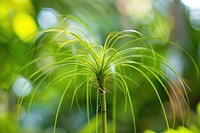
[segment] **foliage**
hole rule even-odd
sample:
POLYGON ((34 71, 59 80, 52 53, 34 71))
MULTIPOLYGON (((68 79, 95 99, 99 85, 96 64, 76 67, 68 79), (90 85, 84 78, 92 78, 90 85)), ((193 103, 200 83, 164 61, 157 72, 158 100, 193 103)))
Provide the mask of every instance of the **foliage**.
MULTIPOLYGON (((153 89, 162 109, 167 129, 170 127, 168 120, 167 112, 163 104, 163 100, 157 87, 159 83, 169 99, 172 108, 173 119, 172 126, 174 126, 176 122, 174 104, 167 88, 168 85, 172 89, 178 104, 180 111, 181 119, 184 125, 185 122, 181 105, 179 100, 183 100, 188 112, 187 99, 183 96, 187 96, 186 89, 188 86, 184 80, 180 77, 176 71, 170 64, 165 57, 155 51, 150 43, 157 40, 161 42, 165 41, 175 46, 184 52, 192 61, 198 73, 198 68, 191 56, 189 54, 176 44, 163 39, 144 37, 139 32, 132 30, 128 30, 120 32, 111 32, 108 36, 104 44, 100 44, 97 38, 90 28, 82 20, 72 17, 67 17, 63 19, 61 24, 65 24, 72 21, 78 26, 68 26, 65 29, 63 25, 45 30, 39 33, 35 44, 29 56, 32 55, 33 59, 19 71, 22 71, 35 64, 39 67, 35 71, 31 72, 23 86, 26 90, 20 92, 25 94, 31 86, 35 86, 28 107, 28 111, 30 111, 32 103, 36 95, 39 90, 43 92, 43 95, 53 86, 61 82, 64 83, 64 90, 61 90, 61 94, 58 103, 54 125, 54 132, 56 132, 56 127, 61 107, 64 103, 64 99, 66 96, 71 97, 71 108, 75 100, 79 98, 78 92, 82 89, 82 95, 85 96, 87 113, 88 125, 90 130, 90 105, 92 109, 92 105, 93 99, 90 97, 96 97, 96 104, 95 111, 98 119, 99 106, 101 106, 102 126, 102 132, 107 132, 107 120, 106 97, 107 93, 113 94, 112 99, 112 103, 113 109, 112 114, 113 132, 116 132, 116 101, 117 97, 116 90, 120 90, 124 95, 124 112, 127 113, 127 104, 129 106, 132 117, 134 133, 136 130, 136 123, 134 111, 133 100, 130 92, 134 90, 134 86, 143 87, 137 80, 135 76, 135 73, 141 74, 149 85, 149 87, 153 89), (163 68, 173 73, 180 84, 180 87, 175 83, 171 77, 162 71, 163 68), (28 80, 32 80, 31 85, 27 88, 24 87, 28 80), (46 48, 51 49, 46 53, 39 53, 46 48), (152 79, 153 77, 157 82, 156 85, 152 79), (43 89, 41 90, 43 82, 45 84, 43 89), (43 39, 46 42, 43 44, 43 39), (48 79, 52 76, 51 80, 48 79), (45 39, 51 39, 48 41, 45 39), (181 98, 178 97, 179 94, 181 98)), ((19 100, 19 105, 18 114, 25 97, 23 96, 19 100)))
MULTIPOLYGON (((176 129, 168 129, 162 132, 163 133, 198 133, 200 130, 200 120, 199 122, 200 118, 200 102, 197 107, 197 117, 198 119, 196 123, 195 121, 195 124, 189 126, 188 128, 183 126, 180 126, 176 129)), ((148 130, 144 131, 144 133, 155 133, 155 132, 151 130, 148 130)))
MULTIPOLYGON (((85 53, 80 53, 81 45, 78 41, 74 42, 70 42, 69 40, 75 39, 70 35, 66 35, 63 31, 67 29, 72 33, 79 34, 84 39, 87 44, 91 43, 95 46, 95 50, 99 49, 97 53, 101 51, 105 43, 109 33, 113 31, 127 31, 125 32, 112 32, 119 35, 114 39, 126 34, 128 36, 118 40, 115 45, 106 57, 109 58, 120 45, 133 39, 136 40, 123 48, 125 49, 133 46, 147 48, 149 51, 142 50, 134 51, 134 55, 140 55, 141 57, 127 58, 140 63, 134 66, 137 67, 146 74, 155 86, 160 96, 168 118, 169 127, 176 129, 180 126, 189 127, 188 123, 189 117, 192 124, 196 119, 192 113, 188 113, 194 111, 199 100, 200 86, 199 78, 195 69, 199 68, 200 60, 199 56, 200 46, 198 12, 198 4, 195 4, 196 9, 189 6, 193 5, 193 1, 188 3, 184 0, 177 1, 165 0, 127 0, 126 2, 122 0, 75 0, 71 1, 61 0, 52 1, 28 0, 19 1, 15 0, 1 0, 0 3, 0 75, 0 132, 18 132, 16 128, 16 112, 18 115, 20 128, 25 132, 53 132, 53 126, 57 107, 64 90, 71 78, 61 77, 74 68, 75 64, 65 66, 58 63, 75 55, 85 53), (185 97, 185 93, 181 87, 180 92, 176 88, 177 98, 172 89, 175 83, 179 87, 181 86, 178 81, 175 74, 163 64, 160 62, 165 62, 175 69, 185 83, 190 86, 191 91, 187 92, 188 97, 185 97), (80 23, 70 19, 63 21, 63 15, 70 15, 78 17, 90 26, 91 30, 81 25, 80 23), (160 71, 161 73, 156 73, 160 81, 149 71, 145 68, 141 66, 141 64, 160 71), (187 51, 198 65, 195 68, 185 53, 179 46, 187 51), (170 104, 170 100, 163 86, 165 85, 171 97, 171 102, 174 106, 174 112, 170 104), (133 29, 142 33, 133 33, 125 29, 133 29), (154 52, 169 60, 168 63, 154 52), (94 38, 96 37, 99 44, 95 44, 94 38), (163 75, 162 74, 170 77, 174 83, 163 75), (77 26, 82 32, 74 30, 77 26), (11 84, 14 75, 18 75, 11 84), (166 39, 175 42, 173 45, 166 39), (36 35, 31 33, 41 31, 36 35), (178 108, 180 104, 183 112, 178 108), (177 97, 181 103, 178 105, 177 97), (65 46, 64 41, 69 41, 65 46), (18 103, 22 102, 19 109, 18 103), (67 27, 73 27, 70 31, 67 27), (89 32, 92 30, 94 36, 89 32), (48 82, 52 84, 47 87, 48 82), (60 82, 55 81, 60 78, 60 82), (190 106, 185 106, 186 102, 190 106), (24 39, 28 34, 28 38, 24 39), (30 86, 28 90, 26 86, 30 86), (175 120, 173 116, 177 116, 175 120)), ((133 104, 135 120, 138 133, 142 132, 146 129, 151 129, 155 131, 160 132, 166 129, 166 124, 161 106, 154 90, 151 85, 141 73, 128 67, 121 67, 121 72, 119 67, 110 67, 111 78, 106 83, 108 90, 106 94, 108 119, 108 132, 132 132, 134 129, 131 115, 131 111, 125 89, 116 85, 115 81, 116 75, 113 71, 126 74, 125 79, 130 92, 130 96, 133 104)), ((82 84, 79 89, 75 92, 75 82, 87 80, 88 77, 78 75, 70 82, 72 82, 64 97, 59 112, 56 131, 59 133, 68 132, 98 131, 101 123, 99 120, 100 116, 99 96, 96 81, 88 83, 92 91, 88 94, 89 98, 87 100, 87 85, 82 84), (89 131, 87 119, 89 119, 90 127, 89 131), (90 101, 88 107, 86 101, 90 101)), ((82 61, 72 58, 67 62, 82 61)), ((129 56, 130 52, 122 56, 129 56)), ((84 67, 77 67, 77 71, 84 67)))

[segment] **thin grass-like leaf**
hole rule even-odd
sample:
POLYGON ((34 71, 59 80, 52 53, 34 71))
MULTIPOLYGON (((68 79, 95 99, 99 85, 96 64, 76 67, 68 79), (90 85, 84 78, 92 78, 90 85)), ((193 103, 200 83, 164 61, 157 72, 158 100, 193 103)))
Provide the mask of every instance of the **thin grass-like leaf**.
POLYGON ((60 99, 57 109, 54 123, 54 128, 53 133, 57 132, 56 131, 56 126, 57 122, 60 109, 65 95, 73 79, 73 77, 69 82, 64 90, 64 91, 60 99))

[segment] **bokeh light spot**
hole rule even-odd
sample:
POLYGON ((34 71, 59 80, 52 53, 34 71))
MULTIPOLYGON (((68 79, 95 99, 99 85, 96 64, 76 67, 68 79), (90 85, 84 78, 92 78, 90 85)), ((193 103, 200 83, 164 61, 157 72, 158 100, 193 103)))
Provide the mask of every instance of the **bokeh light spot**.
POLYGON ((193 28, 197 30, 200 30, 200 0, 182 0, 182 2, 186 7, 187 8, 189 13, 189 17, 190 23, 193 28))
POLYGON ((181 0, 184 5, 192 9, 200 9, 200 0, 181 0))
POLYGON ((194 10, 190 10, 190 14, 189 19, 192 27, 197 30, 200 30, 200 9, 196 9, 194 10))
POLYGON ((122 0, 118 0, 117 3, 119 4, 117 4, 119 12, 125 15, 134 15, 134 16, 139 18, 144 16, 151 11, 152 7, 152 1, 150 0, 124 0, 126 1, 122 0))
POLYGON ((16 95, 20 97, 23 97, 29 95, 31 93, 32 87, 31 82, 22 76, 17 76, 16 80, 15 81, 13 86, 13 90, 16 95))
MULTIPOLYGON (((184 66, 184 62, 183 62, 181 53, 178 51, 174 49, 170 49, 166 54, 166 58, 167 58, 170 64, 176 71, 178 75, 183 75, 184 66)), ((173 79, 177 79, 177 77, 175 73, 171 70, 166 68, 165 70, 167 75, 168 75, 173 79)))
POLYGON ((29 127, 31 129, 35 131, 37 131, 38 128, 36 127, 39 127, 42 122, 43 122, 43 118, 38 114, 34 113, 30 113, 25 116, 27 117, 25 117, 23 122, 25 123, 23 123, 25 127, 29 127))
POLYGON ((0 5, 0 11, 1 11, 0 15, 0 19, 3 19, 7 17, 9 13, 10 9, 10 6, 7 5, 6 2, 2 2, 0 5))
POLYGON ((37 26, 35 21, 33 17, 27 13, 23 12, 18 12, 20 13, 17 13, 13 20, 13 28, 18 37, 22 40, 26 42, 28 42, 32 41, 34 33, 38 32, 37 31, 37 26))
POLYGON ((57 17, 57 14, 55 10, 50 8, 43 8, 40 12, 38 18, 38 20, 37 18, 39 24, 42 29, 47 29, 54 26, 58 25, 58 21, 56 15, 57 17))

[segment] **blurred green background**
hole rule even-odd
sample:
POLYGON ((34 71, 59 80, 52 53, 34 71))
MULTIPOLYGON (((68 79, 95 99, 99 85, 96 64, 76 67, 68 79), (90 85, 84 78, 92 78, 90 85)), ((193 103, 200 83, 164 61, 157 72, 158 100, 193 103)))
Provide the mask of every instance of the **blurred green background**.
MULTIPOLYGON (((131 29, 137 30, 147 36, 166 39, 175 42, 185 49, 193 58, 200 69, 200 0, 0 0, 0 133, 16 133, 20 132, 17 123, 17 114, 19 115, 19 124, 23 132, 40 133, 47 133, 52 132, 56 109, 62 92, 63 83, 53 86, 43 95, 41 93, 43 88, 39 88, 30 111, 26 110, 29 102, 34 91, 34 86, 27 91, 22 104, 21 111, 17 112, 17 106, 18 97, 21 97, 19 89, 27 79, 28 75, 47 63, 54 60, 50 58, 34 64, 36 65, 26 69, 22 72, 18 73, 19 69, 31 60, 27 56, 28 50, 35 38, 30 35, 38 31, 47 29, 58 25, 61 23, 63 15, 71 15, 79 18, 88 24, 95 33, 101 43, 103 43, 110 32, 131 29), (16 75, 18 75, 16 80, 11 79, 16 75)), ((190 110, 191 116, 190 125, 185 125, 194 132, 200 132, 200 116, 197 115, 197 105, 200 100, 200 79, 197 74, 191 61, 178 49, 164 43, 162 43, 154 48, 167 58, 189 85, 191 89, 188 93, 190 105, 190 110)), ((137 80, 144 86, 136 88, 132 90, 132 94, 136 117, 137 127, 138 133, 143 132, 148 129, 160 132, 166 129, 166 127, 160 106, 154 93, 144 81, 143 77, 136 74, 137 80)), ((62 105, 57 126, 57 133, 63 133, 86 132, 87 124, 86 106, 83 98, 78 99, 79 108, 75 105, 70 109, 70 100, 71 96, 66 96, 64 104, 62 105)), ((123 117, 123 96, 117 97, 117 132, 122 133, 126 133, 133 132, 133 128, 130 115, 132 114, 128 111, 123 117)), ((47 47, 42 49, 40 53, 44 54, 51 52, 51 48, 47 47)), ((108 108, 111 112, 107 114, 110 122, 112 115, 111 106, 108 99, 108 108)), ((168 108, 169 100, 164 98, 164 105, 168 108)), ((180 119, 177 113, 177 127, 181 125, 180 119)), ((167 94, 160 92, 161 97, 166 97, 167 94)), ((92 117, 91 122, 94 121, 95 115, 91 112, 92 117)), ((72 22, 68 25, 77 25, 72 22)), ((49 40, 42 40, 43 43, 49 40)), ((29 81, 25 84, 30 84, 29 81)), ((92 98, 96 99, 94 95, 92 98)))

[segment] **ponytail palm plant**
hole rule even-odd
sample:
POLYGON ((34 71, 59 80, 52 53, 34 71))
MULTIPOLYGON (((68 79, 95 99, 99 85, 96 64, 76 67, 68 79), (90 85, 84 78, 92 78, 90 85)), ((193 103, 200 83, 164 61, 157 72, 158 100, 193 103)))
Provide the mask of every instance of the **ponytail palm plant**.
MULTIPOLYGON (((96 92, 97 103, 96 110, 96 114, 98 117, 98 111, 100 107, 101 125, 101 129, 102 133, 108 133, 107 124, 107 106, 106 96, 110 93, 113 99, 112 131, 116 133, 116 90, 120 90, 124 95, 125 111, 128 105, 131 111, 134 131, 136 133, 136 122, 134 108, 131 93, 134 85, 141 87, 143 86, 138 81, 135 72, 140 74, 151 86, 155 93, 161 106, 167 129, 170 129, 167 113, 157 86, 153 81, 155 78, 165 92, 172 106, 174 119, 173 126, 175 123, 175 114, 173 102, 168 90, 167 86, 171 87, 178 102, 178 107, 181 111, 182 122, 184 123, 183 113, 181 109, 180 98, 176 95, 180 95, 186 105, 188 102, 186 97, 185 99, 187 85, 178 74, 163 55, 155 51, 152 45, 152 42, 165 42, 175 46, 183 51, 191 60, 196 68, 197 70, 197 67, 190 55, 176 44, 162 39, 146 37, 137 31, 133 30, 117 31, 111 32, 107 37, 104 43, 101 43, 89 26, 79 19, 72 17, 66 17, 62 23, 71 21, 79 26, 55 27, 37 33, 36 40, 32 48, 31 52, 33 59, 25 66, 21 69, 23 70, 34 65, 40 66, 27 78, 32 80, 32 84, 37 83, 31 96, 28 109, 29 111, 37 91, 41 88, 46 92, 53 85, 60 82, 65 83, 65 86, 57 107, 54 124, 54 133, 56 132, 56 126, 58 119, 60 110, 64 101, 65 96, 72 96, 71 104, 72 106, 79 90, 83 90, 86 97, 86 101, 88 124, 90 128, 90 108, 92 92, 96 92), (173 79, 162 70, 162 68, 169 70, 174 73, 174 74, 182 86, 180 88, 173 79), (44 48, 52 48, 48 54, 40 54, 44 48), (42 87, 43 82, 50 77, 54 77, 43 88, 42 87), (182 87, 185 91, 180 91, 182 87)), ((19 100, 19 105, 21 106, 25 97, 21 97, 19 100)))

